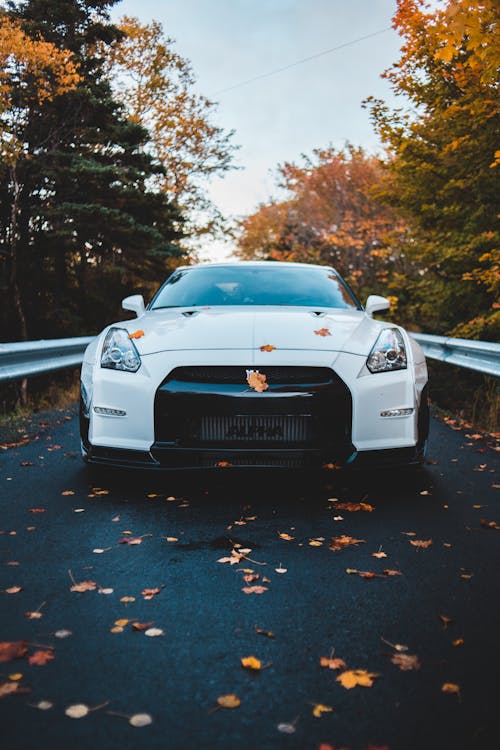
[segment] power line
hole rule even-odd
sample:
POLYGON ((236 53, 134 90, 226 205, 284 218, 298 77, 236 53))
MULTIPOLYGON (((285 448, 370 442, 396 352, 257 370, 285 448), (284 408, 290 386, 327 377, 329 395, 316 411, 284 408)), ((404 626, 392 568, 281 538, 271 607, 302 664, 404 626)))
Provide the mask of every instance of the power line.
POLYGON ((272 76, 309 61, 356 44, 367 39, 371 38, 391 30, 391 27, 387 27, 377 31, 358 38, 299 60, 277 69, 253 77, 223 89, 221 89, 213 93, 212 96, 217 96, 249 84, 256 81, 272 76))

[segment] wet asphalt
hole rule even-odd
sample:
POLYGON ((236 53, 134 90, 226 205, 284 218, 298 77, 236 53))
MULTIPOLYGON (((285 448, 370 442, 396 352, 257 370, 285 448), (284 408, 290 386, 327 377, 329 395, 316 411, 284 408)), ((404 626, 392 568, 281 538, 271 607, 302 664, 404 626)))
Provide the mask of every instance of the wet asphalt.
POLYGON ((0 686, 15 682, 19 687, 0 698, 0 745, 7 750, 127 749, 308 750, 388 748, 394 750, 495 750, 500 738, 500 528, 498 453, 485 437, 432 419, 428 462, 422 472, 326 473, 321 477, 296 473, 219 469, 214 472, 155 475, 90 473, 79 459, 77 419, 72 411, 39 425, 26 443, 0 450, 0 642, 24 641, 25 655, 0 664, 0 686), (336 678, 348 669, 374 673, 372 686, 345 688, 336 678), (419 669, 402 670, 390 660, 399 653, 418 657, 419 669), (80 719, 69 718, 64 711, 77 703, 95 709, 80 719), (217 697, 236 694, 241 704, 233 709, 218 707, 217 697), (337 670, 320 666, 320 657, 343 659, 346 666, 337 670), (153 719, 149 726, 131 727, 130 716, 146 713, 153 719), (255 672, 242 667, 241 658, 255 656, 264 668, 255 672), (332 551, 332 539, 343 536, 361 541, 332 551), (217 561, 240 549, 251 550, 234 564, 217 561), (38 650, 51 654, 44 665, 29 663, 38 650), (71 591, 72 584, 88 581, 91 591, 71 591), (160 636, 133 629, 133 622, 156 630, 160 636), (330 709, 317 717, 312 712, 319 705, 330 709), (242 591, 255 586, 265 587, 262 593, 242 591))

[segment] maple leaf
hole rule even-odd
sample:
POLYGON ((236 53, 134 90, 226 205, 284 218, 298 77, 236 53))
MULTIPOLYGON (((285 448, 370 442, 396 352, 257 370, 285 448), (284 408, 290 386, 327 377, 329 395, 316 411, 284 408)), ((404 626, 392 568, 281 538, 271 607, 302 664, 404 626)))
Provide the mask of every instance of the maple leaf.
POLYGON ((419 670, 421 665, 417 656, 408 654, 400 653, 396 653, 391 656, 391 662, 400 668, 401 671, 419 670))
POLYGON ((332 712, 334 708, 321 704, 315 704, 312 710, 313 715, 317 718, 321 718, 324 712, 325 713, 332 712))
POLYGON ((26 641, 18 641, 14 642, 0 642, 0 663, 8 662, 25 656, 28 650, 28 645, 26 641))
POLYGON ((263 352, 270 352, 276 349, 276 347, 270 344, 265 344, 267 345, 260 346, 260 351, 263 352))
POLYGON ((50 661, 56 658, 52 650, 37 650, 30 656, 28 661, 30 665, 44 666, 49 661, 50 661))
POLYGON ((409 543, 413 546, 414 546, 418 548, 427 548, 431 546, 432 544, 432 539, 428 539, 430 540, 409 540, 409 543))
POLYGON ((346 667, 346 663, 340 658, 334 658, 320 657, 320 666, 324 668, 335 670, 342 669, 346 667))
POLYGON ((290 541, 294 539, 294 537, 287 533, 278 533, 278 534, 280 538, 285 540, 290 541))
POLYGON ((314 334, 318 335, 322 337, 330 336, 331 334, 330 330, 327 328, 326 327, 316 330, 314 330, 314 334))
POLYGON ((215 466, 221 468, 226 468, 232 466, 233 464, 227 461, 220 461, 216 462, 215 466))
POLYGON ((253 656, 245 657, 240 659, 242 667, 248 669, 258 671, 262 669, 262 662, 257 658, 253 656))
MULTIPOLYGON (((132 625, 133 630, 140 631, 144 631, 150 628, 153 624, 152 620, 151 622, 133 622, 132 625)), ((118 624, 119 620, 115 623, 118 624)), ((127 622, 129 621, 124 621, 127 622)))
POLYGON ((263 586, 259 585, 254 585, 256 586, 243 587, 242 589, 243 593, 248 594, 261 594, 268 590, 268 587, 263 586))
POLYGON ((256 370, 247 370, 247 382, 250 387, 255 391, 260 393, 266 391, 269 387, 266 381, 268 376, 256 370))
POLYGON ((130 333, 128 338, 131 339, 138 339, 144 336, 144 331, 139 329, 137 331, 130 333))
POLYGON ((379 676, 378 674, 369 672, 364 670, 347 670, 339 675, 335 680, 339 682, 347 689, 350 689, 356 686, 371 687, 373 684, 373 680, 379 676))
POLYGON ((328 549, 333 551, 337 551, 345 548, 351 545, 357 545, 366 541, 361 539, 356 539, 347 535, 340 535, 342 536, 332 538, 332 542, 328 549))

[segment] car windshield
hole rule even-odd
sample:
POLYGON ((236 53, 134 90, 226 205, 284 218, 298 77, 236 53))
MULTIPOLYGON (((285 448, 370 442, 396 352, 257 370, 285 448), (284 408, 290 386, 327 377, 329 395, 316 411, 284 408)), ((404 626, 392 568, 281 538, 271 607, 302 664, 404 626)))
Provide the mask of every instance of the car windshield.
POLYGON ((336 273, 331 269, 306 266, 300 267, 284 266, 280 267, 274 266, 214 266, 186 268, 174 272, 152 300, 150 309, 177 307, 233 305, 243 306, 247 305, 254 306, 265 305, 322 307, 342 309, 362 309, 353 293, 336 273))

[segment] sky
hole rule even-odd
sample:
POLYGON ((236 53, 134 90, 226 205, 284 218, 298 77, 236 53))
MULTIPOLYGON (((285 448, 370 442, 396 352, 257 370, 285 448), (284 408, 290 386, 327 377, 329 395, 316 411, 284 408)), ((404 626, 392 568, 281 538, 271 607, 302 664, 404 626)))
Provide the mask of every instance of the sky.
MULTIPOLYGON (((190 61, 197 79, 197 90, 218 103, 213 121, 226 130, 235 130, 233 142, 239 145, 235 163, 241 168, 211 181, 208 194, 225 215, 237 218, 253 212, 261 203, 278 194, 274 171, 280 162, 300 160, 301 154, 311 154, 313 149, 330 145, 341 149, 347 141, 364 147, 373 154, 381 149, 369 119, 369 113, 361 107, 363 99, 371 95, 396 104, 388 83, 380 77, 382 72, 399 58, 400 38, 390 27, 396 0, 122 0, 112 10, 113 21, 125 14, 138 17, 142 22, 160 21, 167 35, 175 39, 175 50, 190 61), (347 46, 244 85, 238 84, 342 45, 347 46), (356 40, 379 31, 383 32, 361 41, 356 40)), ((231 256, 232 246, 218 241, 206 241, 200 256, 204 260, 222 260, 231 256)))

